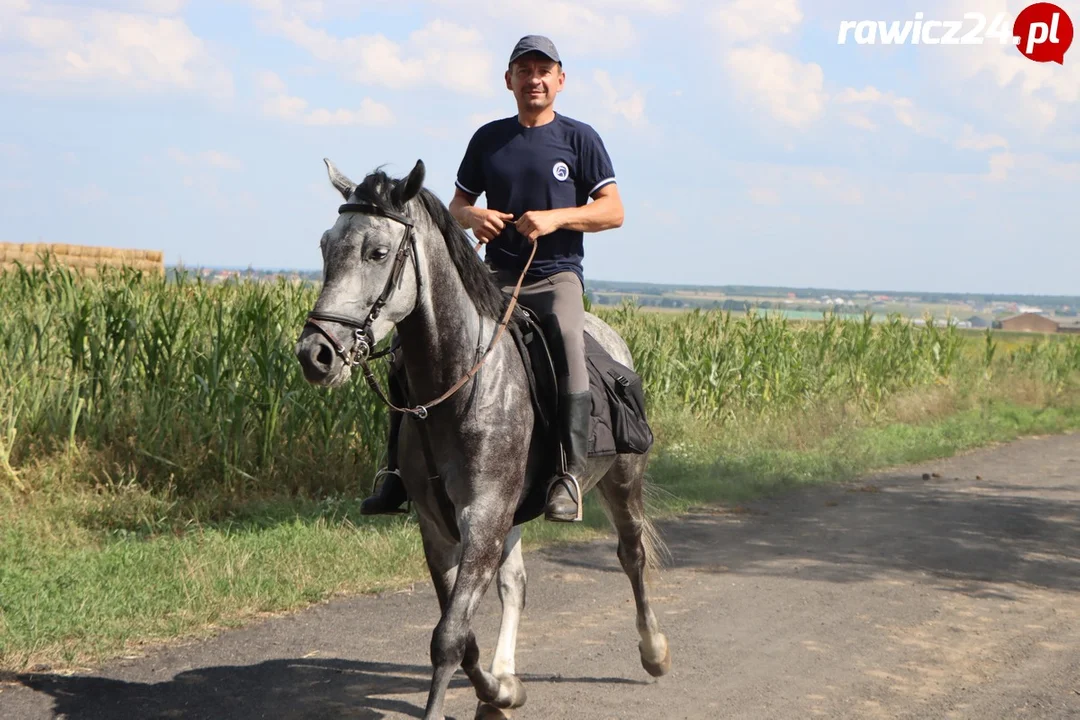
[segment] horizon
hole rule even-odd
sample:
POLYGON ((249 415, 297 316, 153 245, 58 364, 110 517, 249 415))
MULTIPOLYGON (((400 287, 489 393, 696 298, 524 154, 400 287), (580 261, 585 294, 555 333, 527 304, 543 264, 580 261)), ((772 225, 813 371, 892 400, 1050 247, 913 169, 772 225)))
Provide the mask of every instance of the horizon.
MULTIPOLYGON (((989 292, 967 291, 920 290, 915 288, 897 289, 875 288, 850 288, 822 286, 759 285, 739 283, 716 284, 700 283, 665 283, 635 280, 590 278, 586 273, 585 283, 604 283, 627 286, 653 286, 659 288, 719 290, 730 288, 737 288, 763 290, 783 290, 813 292, 829 292, 836 291, 849 294, 878 294, 898 297, 908 295, 932 295, 965 296, 977 295, 986 297, 1029 298, 1059 298, 1073 300, 1080 306, 1080 294, 989 292)), ((323 268, 294 268, 239 266, 195 265, 178 265, 165 263, 165 270, 206 270, 244 273, 250 271, 261 273, 283 274, 292 273, 321 273, 323 268)))
MULTIPOLYGON (((718 0, 707 6, 686 0, 556 0, 559 12, 542 12, 524 0, 459 0, 354 3, 343 0, 98 0, 92 3, 0 1, 0 154, 0 238, 13 242, 48 242, 162 249, 168 265, 319 269, 318 239, 340 203, 321 161, 326 156, 356 181, 378 166, 402 177, 419 157, 428 167, 426 184, 445 204, 453 194, 455 172, 470 136, 484 121, 514 115, 513 99, 501 84, 504 60, 519 36, 535 32, 551 36, 566 63, 567 83, 555 111, 595 126, 608 148, 627 214, 623 228, 586 236, 585 277, 600 281, 673 285, 825 288, 857 293, 876 287, 911 287, 897 292, 1070 297, 1080 291, 1080 131, 1080 61, 1066 53, 1063 65, 1033 62, 998 42, 957 46, 837 44, 839 24, 882 15, 882 5, 864 0, 779 0, 760 7, 746 0, 718 0)), ((973 11, 1016 14, 1028 3, 1009 0, 942 0, 932 14, 945 18, 973 11)), ((900 0, 888 9, 887 19, 907 20, 921 7, 912 0, 900 0)), ((1060 0, 1072 17, 1080 19, 1080 0, 1060 0)))

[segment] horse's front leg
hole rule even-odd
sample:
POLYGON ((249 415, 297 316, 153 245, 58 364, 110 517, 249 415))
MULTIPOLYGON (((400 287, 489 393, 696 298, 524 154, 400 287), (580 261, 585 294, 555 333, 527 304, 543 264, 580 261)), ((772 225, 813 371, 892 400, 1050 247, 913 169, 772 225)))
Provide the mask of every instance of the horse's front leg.
POLYGON ((491 522, 466 523, 463 533, 456 578, 440 620, 433 633, 431 643, 431 659, 434 671, 424 720, 441 720, 446 691, 455 670, 460 664, 476 689, 477 697, 483 702, 500 707, 511 707, 520 697, 519 692, 520 684, 509 680, 504 681, 480 667, 479 649, 471 625, 472 618, 500 563, 508 523, 493 517, 491 522))
MULTIPOLYGON (((525 704, 527 697, 524 686, 516 676, 515 655, 519 623, 525 604, 527 578, 521 548, 521 528, 515 527, 510 532, 506 540, 496 582, 502 606, 502 618, 497 645, 490 672, 512 690, 510 708, 518 708, 525 704)), ((475 718, 479 720, 494 720, 507 717, 499 707, 482 702, 478 706, 475 718)))

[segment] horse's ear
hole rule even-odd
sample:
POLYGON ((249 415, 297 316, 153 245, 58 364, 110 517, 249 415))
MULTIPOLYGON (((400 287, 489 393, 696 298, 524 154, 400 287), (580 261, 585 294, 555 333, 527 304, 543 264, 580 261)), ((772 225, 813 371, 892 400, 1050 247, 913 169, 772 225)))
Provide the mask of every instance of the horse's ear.
POLYGON ((324 162, 327 167, 330 181, 335 188, 339 191, 346 201, 350 198, 356 186, 350 179, 340 172, 334 164, 328 159, 324 157, 324 162))
POLYGON ((404 182, 398 184, 393 193, 393 198, 398 206, 402 207, 416 196, 422 187, 425 176, 425 167, 422 160, 418 160, 416 164, 404 182))

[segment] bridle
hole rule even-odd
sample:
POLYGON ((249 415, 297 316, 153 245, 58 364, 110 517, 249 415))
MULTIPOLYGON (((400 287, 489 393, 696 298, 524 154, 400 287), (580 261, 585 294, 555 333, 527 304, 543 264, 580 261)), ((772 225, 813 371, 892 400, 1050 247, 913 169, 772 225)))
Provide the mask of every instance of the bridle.
POLYGON ((352 212, 384 217, 405 225, 405 234, 395 256, 391 271, 383 290, 364 319, 360 322, 354 317, 318 311, 309 312, 305 325, 310 325, 324 335, 345 364, 351 367, 364 366, 367 360, 381 357, 384 353, 372 357, 371 351, 375 343, 372 326, 395 290, 399 288, 405 265, 411 251, 416 275, 418 296, 420 291, 422 279, 420 274, 413 223, 405 216, 369 203, 345 203, 339 207, 339 215, 352 212), (320 320, 344 325, 353 329, 353 345, 348 351, 329 329, 320 324, 320 320))
MULTIPOLYGON (((405 234, 396 254, 391 271, 383 290, 364 319, 360 321, 353 317, 318 311, 309 312, 305 324, 316 329, 328 340, 339 357, 350 367, 361 367, 369 386, 391 410, 411 415, 422 420, 428 416, 428 411, 451 397, 467 383, 482 367, 505 330, 508 322, 517 304, 521 286, 535 256, 537 244, 533 241, 530 256, 520 275, 507 308, 487 349, 472 368, 449 389, 436 399, 412 408, 402 408, 395 405, 388 399, 371 370, 368 361, 389 355, 393 352, 392 348, 375 354, 371 352, 375 343, 372 326, 395 290, 399 288, 405 265, 411 252, 416 276, 417 294, 419 298, 422 282, 413 223, 407 216, 367 203, 347 203, 339 206, 339 215, 350 212, 380 216, 405 225, 405 234), (353 329, 353 346, 348 349, 320 321, 337 323, 353 329)), ((475 250, 479 250, 483 243, 478 243, 475 250)))

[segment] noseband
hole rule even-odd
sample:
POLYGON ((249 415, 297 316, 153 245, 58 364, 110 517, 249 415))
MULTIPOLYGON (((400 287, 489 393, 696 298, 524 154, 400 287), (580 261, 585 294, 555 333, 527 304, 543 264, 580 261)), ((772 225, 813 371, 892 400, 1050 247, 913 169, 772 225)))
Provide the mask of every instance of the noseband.
POLYGON ((421 286, 421 280, 413 222, 405 216, 367 203, 345 203, 339 207, 339 214, 352 212, 380 216, 405 225, 405 234, 396 254, 386 285, 364 320, 348 316, 312 310, 308 315, 305 325, 310 325, 324 335, 345 364, 351 367, 365 364, 368 359, 372 358, 371 351, 375 343, 372 326, 395 290, 399 288, 409 254, 412 253, 418 294, 421 286), (337 323, 353 329, 353 343, 351 349, 346 349, 330 330, 321 324, 319 320, 337 323))

